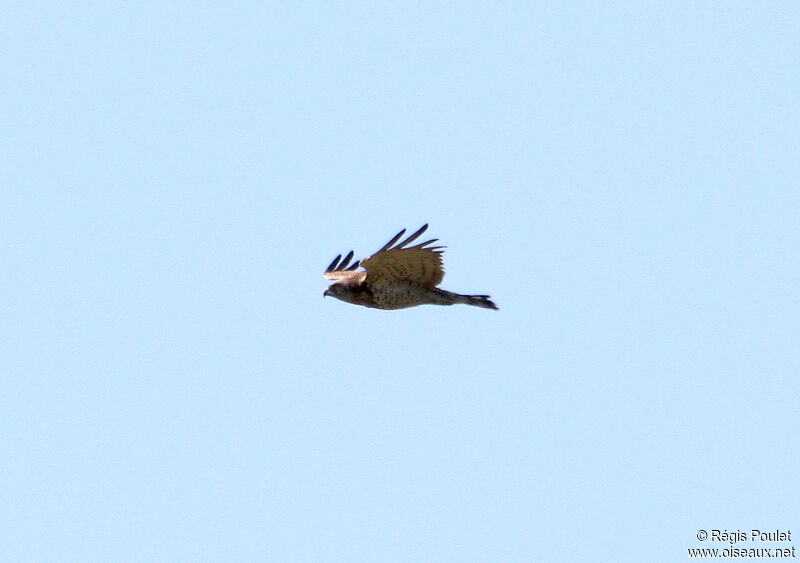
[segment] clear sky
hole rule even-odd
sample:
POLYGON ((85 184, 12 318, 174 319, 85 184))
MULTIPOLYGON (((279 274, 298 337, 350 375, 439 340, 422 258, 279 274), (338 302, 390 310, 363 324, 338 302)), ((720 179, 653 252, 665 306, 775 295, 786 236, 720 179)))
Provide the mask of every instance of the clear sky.
POLYGON ((791 529, 800 535, 800 5, 794 2, 382 3, 258 2, 11 3, 2 8, 0 199, 0 419, 1 561, 458 561, 682 561, 697 542, 698 529, 791 529), (427 221, 446 249, 444 289, 493 295, 500 312, 456 305, 384 312, 324 299, 322 271, 336 254, 352 249, 366 257, 402 228, 415 229, 427 221))

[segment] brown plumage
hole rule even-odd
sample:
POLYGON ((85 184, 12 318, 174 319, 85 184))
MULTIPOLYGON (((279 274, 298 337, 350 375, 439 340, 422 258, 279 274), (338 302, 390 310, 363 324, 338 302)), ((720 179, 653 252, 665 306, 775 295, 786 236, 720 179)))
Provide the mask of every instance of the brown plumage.
POLYGON ((354 255, 352 250, 343 258, 339 254, 325 271, 324 277, 335 282, 324 292, 324 296, 332 296, 342 301, 367 307, 389 310, 411 307, 424 304, 451 305, 460 303, 497 310, 497 306, 491 301, 488 295, 462 295, 437 288, 444 276, 442 260, 443 246, 429 246, 439 239, 433 239, 411 246, 407 246, 425 232, 429 225, 425 224, 416 232, 401 242, 397 243, 405 232, 405 228, 373 255, 349 265, 354 255), (366 271, 357 271, 359 265, 366 271))

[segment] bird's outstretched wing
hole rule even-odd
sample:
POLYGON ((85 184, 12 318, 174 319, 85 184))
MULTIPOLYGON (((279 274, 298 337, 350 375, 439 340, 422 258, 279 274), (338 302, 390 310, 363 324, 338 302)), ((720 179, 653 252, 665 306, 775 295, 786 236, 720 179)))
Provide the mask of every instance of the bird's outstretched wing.
POLYGON ((359 283, 363 281, 366 276, 365 272, 354 271, 359 267, 359 261, 354 262, 351 266, 347 266, 354 255, 352 249, 343 260, 341 254, 336 257, 327 268, 324 274, 325 278, 343 283, 359 283))
POLYGON ((374 286, 399 282, 412 282, 428 288, 434 288, 441 282, 444 276, 444 271, 441 254, 444 246, 428 246, 439 239, 432 239, 411 247, 407 246, 425 232, 429 225, 425 224, 416 232, 401 242, 397 243, 406 231, 403 229, 377 252, 371 256, 356 262, 366 270, 366 281, 370 286, 374 286))

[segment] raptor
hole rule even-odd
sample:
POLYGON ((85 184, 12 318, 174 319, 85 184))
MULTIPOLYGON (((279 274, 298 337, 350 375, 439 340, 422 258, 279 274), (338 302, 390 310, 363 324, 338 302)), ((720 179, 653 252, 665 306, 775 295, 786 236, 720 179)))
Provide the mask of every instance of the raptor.
POLYGON ((348 303, 384 310, 395 310, 427 304, 440 305, 464 304, 495 310, 499 309, 488 295, 464 295, 437 288, 443 279, 442 246, 431 246, 439 240, 433 239, 411 246, 428 228, 426 224, 399 243, 406 231, 402 230, 373 255, 350 264, 355 254, 352 250, 342 259, 341 253, 334 259, 324 273, 324 277, 335 282, 324 291, 324 296, 331 296, 348 303))

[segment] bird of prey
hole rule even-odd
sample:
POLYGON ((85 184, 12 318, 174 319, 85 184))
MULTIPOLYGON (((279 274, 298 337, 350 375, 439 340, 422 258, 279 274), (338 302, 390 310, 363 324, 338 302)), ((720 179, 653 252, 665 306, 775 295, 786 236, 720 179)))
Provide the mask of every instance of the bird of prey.
POLYGON ((498 309, 488 295, 463 295, 437 288, 444 276, 441 253, 444 246, 429 246, 439 239, 433 239, 411 246, 407 246, 420 237, 428 227, 426 223, 417 231, 401 242, 397 243, 406 231, 402 230, 373 255, 349 265, 354 255, 352 249, 343 259, 340 253, 325 270, 324 277, 335 282, 324 291, 324 296, 331 296, 348 303, 385 310, 401 309, 425 304, 450 305, 461 303, 494 310, 498 309), (357 271, 360 265, 365 271, 357 271))

